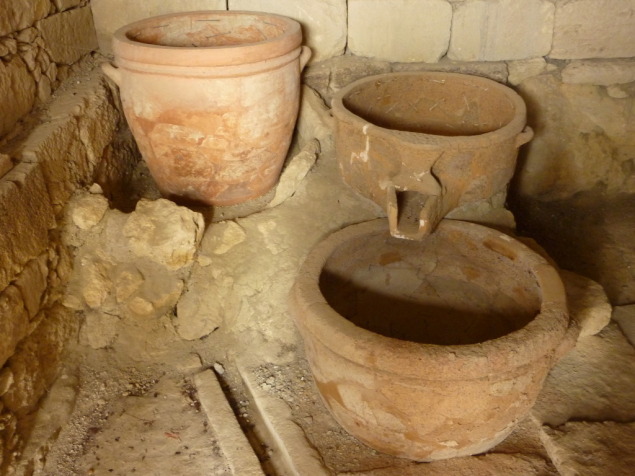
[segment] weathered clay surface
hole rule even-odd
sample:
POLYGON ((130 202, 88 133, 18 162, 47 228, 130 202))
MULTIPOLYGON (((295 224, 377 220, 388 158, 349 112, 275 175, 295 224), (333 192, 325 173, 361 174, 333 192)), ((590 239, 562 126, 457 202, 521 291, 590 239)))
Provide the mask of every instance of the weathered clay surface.
POLYGON ((199 12, 157 17, 128 25, 116 33, 113 42, 117 69, 108 66, 105 70, 120 87, 124 111, 140 150, 162 194, 211 205, 233 205, 261 196, 270 190, 277 181, 288 150, 299 104, 299 73, 310 52, 300 48, 301 37, 300 24, 287 18, 259 13, 199 12))
POLYGON ((600 284, 586 277, 564 270, 560 270, 560 275, 564 283, 567 297, 567 302, 570 315, 577 321, 581 328, 580 337, 584 337, 597 334, 608 325, 611 319, 612 307, 608 300, 604 290, 600 284))
POLYGON ((557 273, 545 260, 506 235, 470 223, 446 221, 424 242, 405 242, 389 237, 385 219, 350 227, 329 237, 311 252, 300 273, 291 296, 291 312, 304 339, 307 354, 320 394, 338 422, 357 438, 380 451, 421 461, 429 461, 483 452, 505 439, 518 421, 528 413, 557 354, 561 354, 577 335, 576 325, 569 329, 564 290, 557 273))
POLYGON ((333 102, 333 111, 336 121, 335 134, 336 152, 345 181, 361 194, 371 199, 386 210, 393 236, 418 240, 433 231, 439 221, 450 211, 460 205, 487 198, 505 190, 514 172, 518 148, 532 137, 531 129, 525 129, 525 104, 513 90, 485 78, 449 73, 414 73, 396 73, 373 76, 357 81, 339 92, 333 102))

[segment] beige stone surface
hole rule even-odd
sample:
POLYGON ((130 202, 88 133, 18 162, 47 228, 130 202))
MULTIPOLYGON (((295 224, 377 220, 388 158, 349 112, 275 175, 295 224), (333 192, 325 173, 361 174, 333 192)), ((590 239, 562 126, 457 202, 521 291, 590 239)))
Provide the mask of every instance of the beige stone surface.
POLYGON ((513 61, 508 62, 508 70, 509 74, 508 79, 509 83, 513 85, 517 85, 529 78, 539 75, 548 69, 548 65, 544 58, 531 58, 533 59, 513 61))
POLYGON ((45 42, 45 46, 53 62, 71 65, 82 57, 98 48, 97 40, 90 8, 87 6, 70 10, 47 17, 36 24, 45 42))
POLYGON ((70 211, 70 215, 73 222, 77 227, 83 230, 88 230, 98 224, 105 214, 109 207, 108 201, 103 195, 95 194, 87 194, 82 196, 79 200, 73 202, 70 211))
POLYGON ((315 139, 306 144, 301 151, 290 159, 285 166, 275 190, 275 194, 272 200, 267 206, 268 209, 279 205, 289 198, 294 194, 302 180, 305 178, 315 163, 319 150, 319 142, 315 139))
POLYGON ((57 374, 63 351, 70 337, 77 331, 78 323, 74 313, 61 306, 57 306, 46 311, 45 316, 41 323, 31 335, 21 343, 15 354, 9 359, 8 364, 14 375, 14 384, 3 397, 3 401, 7 408, 18 415, 23 416, 33 410, 38 401, 44 394, 57 374))
POLYGON ((81 4, 83 0, 52 0, 59 12, 60 11, 64 11, 77 6, 81 4))
POLYGON ((622 331, 626 336, 630 343, 635 347, 635 304, 630 305, 616 306, 613 311, 612 319, 618 323, 622 331))
POLYGON ((632 474, 635 463, 635 423, 624 423, 608 421, 602 422, 581 422, 569 422, 557 428, 544 427, 544 440, 546 448, 560 475, 565 476, 573 476, 582 475, 586 476, 625 475, 632 474))
POLYGON ((631 171, 631 160, 635 151, 635 122, 630 119, 635 99, 632 95, 623 99, 610 98, 598 85, 562 84, 554 74, 543 74, 523 81, 517 88, 527 104, 529 115, 529 124, 535 131, 535 137, 524 148, 524 156, 516 172, 515 186, 520 194, 551 200, 567 198, 578 192, 599 187, 610 193, 635 191, 635 183, 631 171))
POLYGON ((225 397, 220 383, 212 370, 207 370, 196 375, 194 379, 200 402, 207 415, 209 422, 218 438, 219 444, 231 469, 231 474, 249 476, 265 476, 260 464, 258 458, 254 452, 246 436, 243 432, 230 406, 225 397))
POLYGON ((0 335, 3 337, 0 340, 0 369, 14 351, 19 342, 27 335, 28 330, 29 318, 28 313, 25 307, 19 290, 14 286, 9 286, 0 293, 0 335))
POLYGON ((562 71, 562 79, 564 83, 575 84, 590 84, 606 86, 629 83, 635 81, 635 61, 630 59, 618 59, 614 60, 588 60, 572 61, 565 66, 562 71))
POLYGON ((0 137, 9 132, 22 117, 30 111, 34 103, 36 95, 36 84, 29 72, 25 63, 20 57, 15 56, 8 62, 0 62, 0 137))
POLYGON ((0 248, 0 288, 6 287, 9 283, 21 270, 28 261, 40 255, 46 248, 48 244, 48 233, 55 223, 46 187, 45 179, 40 167, 34 164, 27 164, 23 163, 16 166, 0 180, 0 248))
POLYGON ((198 214, 164 199, 154 201, 142 200, 138 202, 135 212, 128 217, 122 231, 128 242, 131 250, 136 256, 148 258, 171 269, 179 269, 193 261, 199 243, 203 235, 204 223, 202 215, 198 214))
POLYGON ((278 0, 274 2, 267 0, 228 0, 228 10, 263 11, 286 16, 298 21, 302 26, 304 38, 303 43, 311 48, 313 53, 311 60, 313 62, 319 61, 342 54, 346 45, 347 14, 346 9, 346 0, 278 0))
POLYGON ((520 2, 513 0, 477 0, 456 3, 452 23, 452 33, 448 55, 451 59, 465 61, 491 61, 524 59, 544 56, 550 51, 555 9, 553 2, 546 0, 527 0, 520 2))
POLYGON ((225 10, 226 0, 181 0, 177 1, 155 0, 92 0, 89 5, 92 10, 97 38, 101 52, 108 55, 112 54, 111 38, 114 32, 121 27, 132 22, 146 18, 159 15, 178 12, 204 10, 225 10))
POLYGON ((603 421, 633 421, 635 414, 635 350, 624 336, 616 324, 612 323, 597 335, 580 338, 574 350, 557 363, 548 376, 534 408, 533 413, 539 421, 551 426, 559 426, 570 420, 603 421))
POLYGON ((296 132, 299 146, 304 147, 310 141, 315 139, 319 142, 329 141, 331 137, 332 125, 333 120, 329 109, 316 91, 309 87, 304 85, 302 91, 299 116, 296 125, 296 132))
POLYGON ((449 44, 452 19, 452 6, 445 0, 398 0, 388 3, 381 0, 348 0, 348 47, 353 54, 389 61, 416 62, 436 62, 446 53, 449 44))
POLYGON ((47 287, 48 268, 47 264, 48 258, 48 253, 45 253, 27 263, 22 271, 16 279, 14 283, 20 292, 25 306, 31 320, 39 312, 41 303, 47 287))
POLYGON ((578 274, 561 269, 560 274, 566 291, 570 317, 576 320, 581 327, 580 338, 596 334, 610 323, 612 311, 612 307, 602 286, 598 283, 588 278, 578 274))
POLYGON ((97 311, 87 312, 79 334, 80 343, 87 345, 95 349, 99 349, 107 347, 113 344, 117 336, 117 330, 119 317, 114 315, 97 311))
POLYGON ((635 28, 635 0, 573 0, 557 3, 554 24, 553 46, 549 53, 550 57, 560 59, 609 58, 625 58, 635 56, 635 43, 633 39, 633 32, 635 28))
POLYGON ((48 15, 50 8, 50 0, 32 0, 28 1, 22 0, 3 0, 0 4, 0 37, 9 33, 29 27, 36 21, 48 15))

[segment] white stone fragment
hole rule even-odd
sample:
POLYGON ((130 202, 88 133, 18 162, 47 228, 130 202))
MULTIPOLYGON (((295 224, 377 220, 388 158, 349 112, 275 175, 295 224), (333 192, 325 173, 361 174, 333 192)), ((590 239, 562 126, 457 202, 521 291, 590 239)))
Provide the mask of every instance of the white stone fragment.
POLYGON ((520 2, 516 0, 473 0, 475 1, 456 3, 452 25, 452 34, 448 55, 451 59, 463 61, 491 61, 525 59, 543 56, 550 52, 555 9, 554 4, 547 0, 527 0, 520 2))
POLYGON ((584 60, 580 61, 573 61, 566 66, 562 71, 562 79, 564 83, 575 84, 588 84, 608 86, 611 85, 629 83, 635 81, 635 61, 631 60, 584 60))
POLYGON ((79 228, 83 230, 89 230, 99 223, 105 214, 109 207, 108 201, 103 195, 91 194, 85 194, 73 202, 70 214, 73 223, 79 228))
POLYGON ((565 2, 557 2, 554 27, 553 46, 549 56, 553 58, 564 59, 605 58, 625 58, 635 56, 635 41, 633 41, 635 29, 635 0, 573 0, 565 2))
POLYGON ((612 307, 602 286, 598 283, 586 277, 564 270, 559 271, 565 287, 570 317, 576 320, 580 326, 581 330, 579 337, 582 338, 590 335, 594 335, 601 331, 611 320, 612 307))
POLYGON ((243 228, 234 221, 227 221, 221 223, 215 224, 211 226, 209 231, 205 236, 205 240, 203 244, 203 249, 216 255, 223 255, 242 242, 246 239, 246 234, 243 228))
POLYGON ((436 62, 446 53, 449 44, 452 19, 452 6, 445 0, 395 0, 388 3, 382 0, 348 0, 348 47, 353 54, 398 62, 436 62))
POLYGON ((283 170, 272 201, 267 206, 267 208, 272 208, 279 205, 292 196, 293 196, 301 182, 309 172, 315 163, 319 149, 319 144, 316 139, 306 145, 299 153, 292 158, 283 170))
POLYGON ((140 200, 134 213, 130 214, 123 228, 123 234, 128 240, 131 249, 138 257, 146 257, 171 269, 178 269, 190 264, 193 260, 204 230, 204 223, 202 215, 175 204, 168 200, 160 199, 155 201, 140 200))

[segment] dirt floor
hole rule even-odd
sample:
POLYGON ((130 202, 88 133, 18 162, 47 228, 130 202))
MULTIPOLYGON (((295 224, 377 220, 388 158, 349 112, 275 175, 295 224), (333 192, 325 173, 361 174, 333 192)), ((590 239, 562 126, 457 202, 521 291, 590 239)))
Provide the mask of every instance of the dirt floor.
MULTIPOLYGON (((598 335, 582 338, 576 349, 560 362, 548 379, 534 411, 512 435, 486 455, 422 464, 384 455, 366 447, 344 432, 324 408, 311 377, 301 342, 287 309, 287 296, 301 262, 311 248, 324 237, 344 226, 382 216, 381 210, 352 191, 341 180, 330 143, 323 143, 317 162, 289 199, 277 206, 243 217, 208 224, 177 306, 157 318, 117 317, 115 333, 92 322, 92 332, 113 334, 106 346, 85 340, 72 345, 64 369, 37 418, 31 443, 18 474, 61 475, 202 475, 257 474, 239 471, 241 456, 214 425, 227 416, 221 408, 228 402, 265 474, 336 475, 614 475, 629 474, 635 461, 635 351, 615 321, 598 335), (213 371, 227 400, 202 404, 196 375, 213 371)), ((619 197, 603 202, 582 196, 579 201, 557 204, 533 204, 525 214, 517 212, 522 230, 537 239, 562 266, 602 281, 615 305, 635 303, 633 281, 635 207, 632 197, 619 197)))

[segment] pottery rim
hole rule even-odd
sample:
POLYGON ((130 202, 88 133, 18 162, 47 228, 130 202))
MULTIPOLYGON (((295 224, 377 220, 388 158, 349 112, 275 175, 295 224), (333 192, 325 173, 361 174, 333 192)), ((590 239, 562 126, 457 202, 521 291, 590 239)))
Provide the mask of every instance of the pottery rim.
POLYGON ((374 134, 384 137, 398 135, 402 140, 417 144, 417 146, 435 148, 440 147, 456 149, 478 147, 485 147, 489 144, 496 143, 515 137, 520 134, 528 135, 517 141, 519 146, 531 139, 533 132, 530 128, 526 128, 526 105, 520 95, 510 88, 493 80, 483 77, 459 73, 437 72, 402 72, 386 73, 362 78, 346 86, 336 93, 332 101, 333 114, 343 120, 358 124, 362 127, 372 128, 374 134), (386 128, 375 124, 354 113, 344 105, 344 98, 359 88, 369 83, 396 78, 407 78, 409 77, 428 78, 432 80, 437 80, 467 81, 480 85, 485 89, 494 91, 505 96, 511 102, 513 110, 513 118, 501 127, 492 131, 471 135, 456 135, 448 136, 386 128))
POLYGON ((168 14, 152 17, 128 24, 118 29, 113 35, 113 49, 115 57, 134 62, 171 66, 229 66, 257 62, 284 55, 300 47, 302 40, 301 25, 293 19, 279 15, 261 12, 243 11, 220 11, 198 11, 168 14), (233 17, 246 16, 255 17, 261 21, 274 22, 284 30, 280 35, 262 41, 232 45, 191 47, 158 45, 133 40, 128 36, 133 31, 157 26, 166 21, 184 17, 190 17, 204 21, 212 17, 233 17))
POLYGON ((432 380, 460 380, 483 377, 529 364, 549 353, 553 354, 554 360, 571 347, 576 337, 576 322, 569 321, 564 287, 558 273, 546 260, 518 241, 502 233, 477 224, 446 219, 440 223, 439 228, 487 237, 488 241, 517 257, 516 261, 533 274, 541 294, 540 312, 525 326, 504 336, 476 344, 460 345, 439 345, 410 342, 380 335, 357 326, 339 314, 329 305, 319 289, 319 277, 327 260, 339 245, 364 234, 388 233, 386 218, 350 226, 329 236, 312 250, 302 266, 291 295, 292 314, 298 325, 333 353, 362 366, 372 365, 376 370, 400 375, 405 378, 432 380))

